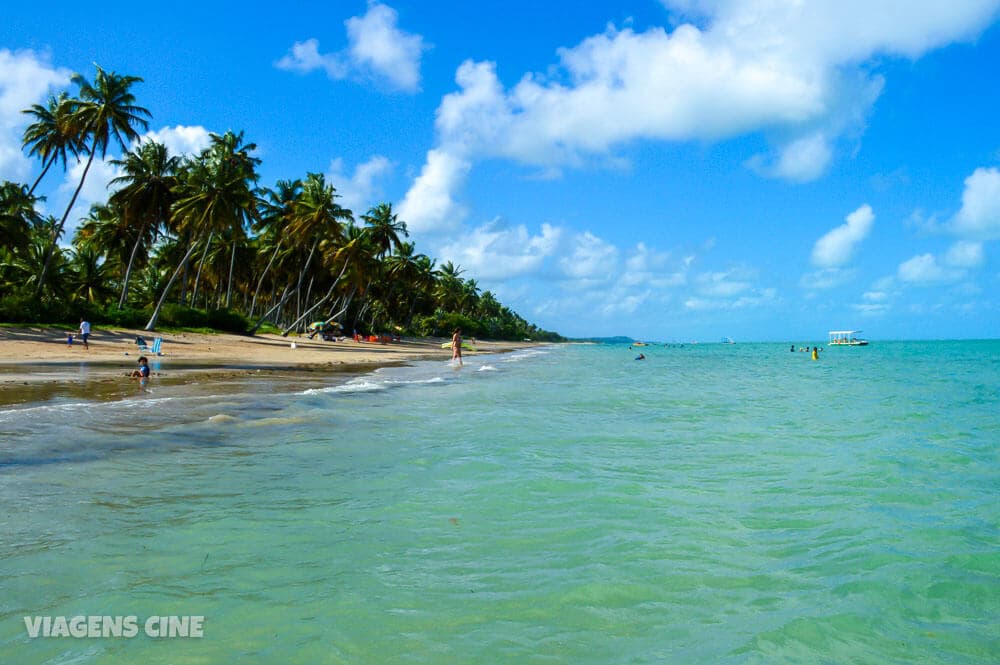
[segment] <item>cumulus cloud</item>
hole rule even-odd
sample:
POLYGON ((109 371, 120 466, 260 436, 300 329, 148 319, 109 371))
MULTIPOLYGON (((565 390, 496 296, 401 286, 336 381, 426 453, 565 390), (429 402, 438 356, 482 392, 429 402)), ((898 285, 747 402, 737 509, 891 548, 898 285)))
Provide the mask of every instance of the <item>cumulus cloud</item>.
POLYGON ((332 160, 327 172, 327 179, 332 182, 341 198, 339 202, 342 206, 353 211, 355 215, 362 214, 378 203, 376 199, 380 193, 377 181, 392 171, 393 165, 389 159, 381 155, 377 155, 356 167, 352 175, 347 175, 344 170, 343 160, 339 158, 332 160))
POLYGON ((970 241, 959 241, 952 245, 945 256, 945 262, 950 266, 961 268, 975 268, 982 264, 984 260, 983 247, 982 243, 970 241))
POLYGON ((166 146, 170 155, 177 156, 195 156, 210 145, 210 132, 202 126, 187 126, 177 125, 172 127, 166 127, 146 133, 143 138, 153 140, 166 146))
POLYGON ((455 76, 460 90, 443 99, 437 125, 444 141, 460 140, 483 152, 510 157, 529 164, 570 163, 583 155, 607 153, 612 147, 634 139, 715 140, 778 127, 791 134, 773 168, 774 175, 800 180, 816 177, 830 160, 832 135, 860 122, 881 89, 881 79, 860 65, 878 53, 913 57, 954 40, 969 37, 989 23, 997 4, 971 0, 947 5, 925 4, 888 7, 897 3, 826 3, 822 6, 788 3, 730 2, 698 3, 706 17, 704 28, 685 22, 670 32, 657 26, 642 32, 612 27, 558 52, 559 63, 548 75, 528 73, 509 92, 499 83, 493 63, 466 61, 455 76))
POLYGON ((411 232, 422 233, 438 233, 453 230, 460 225, 465 215, 464 208, 454 200, 452 193, 464 181, 471 166, 467 160, 446 151, 438 150, 430 150, 424 167, 405 196, 399 207, 399 217, 406 221, 411 232))
POLYGON ((345 21, 349 45, 343 50, 335 53, 320 53, 318 40, 313 38, 293 44, 289 52, 276 63, 277 68, 293 71, 308 72, 322 69, 332 79, 344 79, 352 76, 367 77, 387 82, 392 88, 408 92, 417 92, 420 88, 420 62, 423 51, 427 48, 421 36, 408 33, 398 28, 398 13, 389 6, 371 1, 365 15, 351 18, 345 21))
POLYGON ((824 133, 819 133, 797 139, 778 149, 777 157, 769 161, 766 155, 756 155, 747 162, 748 166, 756 172, 764 176, 783 179, 796 182, 808 182, 816 179, 824 173, 833 156, 832 148, 824 133))
POLYGON ((958 235, 972 239, 985 240, 1000 239, 1000 171, 996 168, 978 168, 965 180, 962 198, 962 207, 952 220, 951 230, 958 235))
POLYGON ((47 54, 27 50, 15 51, 0 48, 0 178, 23 182, 27 179, 31 169, 31 161, 22 153, 21 141, 23 130, 30 122, 30 117, 21 112, 35 104, 44 104, 46 96, 55 90, 68 85, 72 74, 69 70, 52 66, 47 54))
POLYGON ((813 264, 822 268, 833 268, 841 266, 848 262, 858 244, 868 236, 872 227, 875 217, 871 207, 865 204, 845 217, 845 224, 834 228, 819 239, 814 246, 811 259, 813 264))
POLYGON ((939 264, 936 258, 930 253, 915 256, 899 265, 897 272, 898 277, 901 281, 913 284, 922 285, 938 284, 955 281, 962 276, 963 271, 948 268, 939 264))
POLYGON ((570 252, 559 260, 560 269, 565 276, 573 279, 604 282, 610 281, 617 272, 619 252, 618 248, 588 231, 586 231, 573 237, 570 252))
POLYGON ((460 241, 444 244, 439 251, 441 256, 465 268, 480 280, 495 281, 504 281, 539 271, 544 261, 555 253, 565 230, 549 224, 542 225, 540 234, 532 235, 524 225, 509 227, 499 220, 494 220, 462 235, 460 241))
MULTIPOLYGON (((494 62, 466 60, 456 70, 457 90, 443 97, 436 113, 437 151, 460 155, 466 171, 479 159, 499 157, 534 167, 548 174, 595 159, 608 163, 616 161, 615 150, 634 141, 716 141, 761 131, 775 147, 772 153, 752 156, 746 164, 762 175, 802 182, 820 177, 834 160, 838 141, 861 130, 885 82, 871 63, 875 57, 915 57, 957 40, 970 39, 987 26, 997 12, 998 0, 959 0, 951 3, 863 2, 856 0, 840 3, 764 3, 748 0, 667 0, 666 7, 696 19, 672 28, 652 27, 642 32, 613 26, 557 52, 557 62, 543 73, 527 72, 510 88, 501 83, 494 62)), ((453 191, 437 190, 437 198, 452 201, 453 191)), ((414 187, 426 186, 419 178, 414 187)))

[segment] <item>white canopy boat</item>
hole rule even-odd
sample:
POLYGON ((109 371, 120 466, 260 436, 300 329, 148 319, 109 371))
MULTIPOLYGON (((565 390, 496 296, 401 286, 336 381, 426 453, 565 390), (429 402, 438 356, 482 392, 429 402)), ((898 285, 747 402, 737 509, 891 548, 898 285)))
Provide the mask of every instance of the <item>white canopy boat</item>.
POLYGON ((829 337, 828 346, 865 346, 869 344, 868 340, 858 338, 855 336, 863 331, 858 330, 846 330, 842 331, 829 331, 829 337))

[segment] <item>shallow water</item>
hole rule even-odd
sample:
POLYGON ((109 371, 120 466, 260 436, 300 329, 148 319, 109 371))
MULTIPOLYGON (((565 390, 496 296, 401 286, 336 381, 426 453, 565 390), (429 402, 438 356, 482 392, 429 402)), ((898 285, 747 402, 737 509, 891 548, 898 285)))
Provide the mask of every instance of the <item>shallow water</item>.
POLYGON ((468 359, 464 369, 429 363, 300 385, 250 378, 218 395, 149 391, 125 400, 97 404, 68 397, 0 412, 0 662, 87 663, 175 662, 486 663, 983 663, 1000 654, 1000 455, 1000 342, 887 343, 824 351, 818 363, 777 343, 645 348, 642 362, 625 346, 564 346, 468 359), (28 638, 23 616, 201 615, 207 617, 201 639, 28 638))

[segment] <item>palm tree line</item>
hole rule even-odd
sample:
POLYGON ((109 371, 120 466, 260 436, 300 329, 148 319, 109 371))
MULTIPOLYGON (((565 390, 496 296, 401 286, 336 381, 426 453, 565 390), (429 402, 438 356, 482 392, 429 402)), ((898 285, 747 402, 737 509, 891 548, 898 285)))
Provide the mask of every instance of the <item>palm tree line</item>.
POLYGON ((5 318, 55 317, 72 320, 81 309, 97 320, 125 325, 142 323, 148 331, 165 322, 173 325, 204 324, 253 333, 265 327, 290 334, 317 320, 340 323, 346 331, 439 335, 461 326, 468 334, 504 339, 558 339, 558 335, 538 329, 497 300, 449 261, 438 267, 436 260, 418 252, 390 203, 382 202, 359 215, 341 206, 335 187, 322 174, 307 173, 304 178, 277 181, 272 188, 260 185, 255 145, 240 133, 211 134, 208 147, 195 156, 171 155, 164 144, 139 137, 147 128, 151 113, 137 104, 131 88, 143 79, 97 68, 93 82, 75 74, 76 96, 63 92, 24 111, 33 120, 22 135, 25 152, 41 161, 41 172, 32 184, 0 182, 0 314, 5 318), (58 244, 95 157, 105 158, 110 147, 121 149, 122 157, 112 161, 120 173, 106 202, 91 206, 67 249, 58 244), (73 161, 85 164, 73 195, 61 216, 43 215, 37 187, 56 165, 65 171, 73 161))

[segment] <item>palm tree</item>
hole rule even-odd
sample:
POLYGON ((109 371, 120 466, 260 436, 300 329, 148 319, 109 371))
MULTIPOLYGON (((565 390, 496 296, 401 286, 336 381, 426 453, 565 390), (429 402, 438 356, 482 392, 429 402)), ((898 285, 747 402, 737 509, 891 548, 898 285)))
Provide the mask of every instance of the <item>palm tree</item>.
POLYGON ((292 216, 294 204, 302 194, 302 181, 296 180, 278 180, 274 190, 268 188, 264 189, 260 198, 256 229, 258 236, 258 245, 262 247, 273 247, 268 261, 261 273, 255 289, 248 316, 253 317, 258 297, 265 278, 269 272, 282 248, 285 237, 285 228, 292 216))
POLYGON ((181 162, 179 157, 169 155, 166 145, 150 140, 142 143, 119 160, 112 160, 113 164, 122 170, 122 175, 113 179, 110 183, 122 186, 110 197, 110 202, 119 206, 122 210, 125 224, 134 229, 134 242, 126 265, 118 307, 122 310, 127 300, 129 283, 135 260, 141 248, 150 246, 167 220, 175 197, 173 191, 177 184, 177 175, 181 162))
POLYGON ((394 248, 398 248, 401 243, 401 237, 409 237, 405 222, 399 221, 393 211, 391 203, 379 203, 360 218, 370 227, 370 236, 378 250, 378 258, 382 259, 394 248))
POLYGON ((96 248, 88 246, 82 246, 75 249, 68 267, 67 282, 75 296, 91 304, 102 302, 114 292, 109 285, 107 271, 107 265, 96 248))
POLYGON ((123 212, 113 203, 92 205, 87 217, 83 219, 73 240, 73 245, 78 248, 87 248, 92 249, 104 258, 105 272, 116 284, 120 283, 131 249, 134 244, 136 230, 126 225, 123 212))
POLYGON ((161 309, 176 278, 199 244, 203 242, 203 257, 199 264, 199 275, 207 258, 212 238, 217 235, 229 239, 233 244, 230 263, 227 307, 231 290, 236 248, 235 243, 244 236, 248 221, 255 218, 258 203, 255 184, 258 178, 256 168, 260 160, 248 154, 257 148, 253 143, 243 144, 243 133, 228 132, 224 135, 211 134, 211 144, 195 160, 188 160, 173 191, 177 197, 172 209, 172 217, 179 234, 190 238, 188 249, 165 287, 145 329, 154 330, 161 309))
POLYGON ((36 120, 26 128, 23 135, 22 146, 28 150, 28 154, 37 156, 42 159, 43 169, 30 188, 29 195, 33 192, 55 162, 61 162, 65 171, 68 152, 75 157, 87 150, 86 144, 73 122, 73 117, 80 100, 72 99, 64 92, 57 97, 51 95, 46 106, 36 104, 21 112, 35 116, 36 120))
POLYGON ((310 251, 300 271, 296 288, 296 292, 301 302, 301 290, 305 276, 310 270, 315 253, 321 241, 326 240, 336 241, 343 237, 344 223, 354 220, 352 211, 342 208, 335 200, 339 198, 333 185, 326 183, 324 175, 315 173, 308 173, 303 185, 301 197, 292 205, 292 213, 288 229, 289 238, 301 246, 310 246, 310 251))
POLYGON ((36 203, 43 199, 32 195, 27 186, 5 180, 0 186, 0 245, 6 246, 16 250, 24 248, 29 244, 32 230, 42 224, 42 220, 35 207, 36 203))
POLYGON ((460 309, 464 293, 464 285, 460 276, 464 271, 449 260, 439 269, 439 277, 436 286, 435 296, 444 310, 449 311, 456 311, 460 309))
POLYGON ((96 65, 97 70, 93 85, 81 75, 75 74, 71 80, 79 86, 79 99, 74 105, 70 121, 81 141, 86 137, 91 142, 87 150, 89 156, 77 187, 60 221, 54 229, 36 287, 36 295, 41 294, 49 265, 57 243, 70 213, 82 188, 94 158, 99 151, 103 159, 112 138, 123 151, 128 143, 138 138, 137 127, 146 129, 148 125, 146 118, 150 116, 149 110, 135 105, 135 96, 129 91, 132 85, 143 80, 139 77, 118 75, 113 72, 108 73, 96 65))

